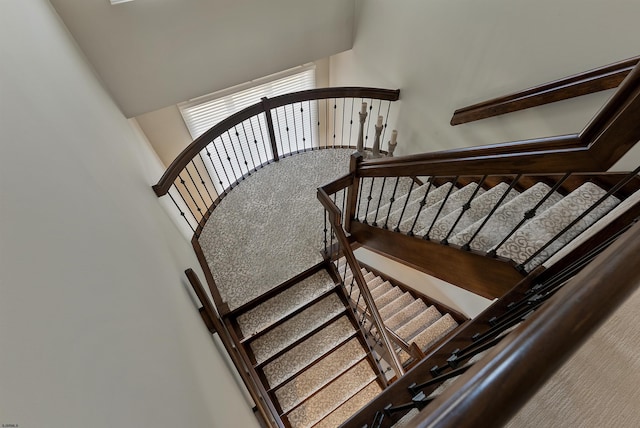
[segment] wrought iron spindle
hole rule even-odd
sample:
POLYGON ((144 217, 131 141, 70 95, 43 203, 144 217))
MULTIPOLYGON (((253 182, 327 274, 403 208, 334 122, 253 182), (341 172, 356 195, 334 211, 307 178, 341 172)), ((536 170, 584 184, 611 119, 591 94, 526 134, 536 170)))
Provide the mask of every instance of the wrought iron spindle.
POLYGON ((304 110, 303 105, 304 104, 300 103, 301 122, 302 128, 302 135, 303 147, 305 151, 306 149, 306 140, 304 124, 304 110))
POLYGON ((336 100, 334 97, 333 106, 333 143, 332 147, 335 148, 336 144, 336 111, 337 107, 336 100))
MULTIPOLYGON (((200 219, 202 216, 202 210, 199 206, 188 187, 185 180, 184 180, 180 174, 179 173, 178 178, 179 182, 181 183, 192 201, 197 211, 200 215, 200 219)), ((194 217, 194 218, 198 219, 195 214, 191 209, 190 205, 187 202, 187 206, 191 212, 194 217)), ((179 190, 179 192, 182 197, 182 194, 179 190)))
POLYGON ((482 229, 492 217, 496 210, 500 207, 510 191, 511 191, 520 180, 523 174, 518 174, 497 202, 489 213, 484 219, 480 226, 474 233, 470 240, 462 246, 462 249, 466 251, 470 251, 471 247, 470 245, 482 229))
POLYGON ((411 228, 407 234, 409 236, 414 236, 414 230, 417 223, 417 221, 423 209, 426 204, 426 201, 433 185, 434 177, 430 177, 428 181, 428 185, 427 190, 424 195, 420 203, 419 204, 419 208, 414 218, 411 228))
POLYGON ((329 252, 327 234, 328 229, 327 228, 327 216, 328 214, 326 208, 324 211, 324 227, 323 231, 324 251, 325 257, 329 257, 329 252))
MULTIPOLYGON (((202 194, 191 173, 188 168, 188 164, 184 169, 187 173, 189 178, 197 192, 203 204, 206 211, 208 211, 208 207, 209 205, 202 195, 202 194)), ((193 163, 193 160, 190 162, 193 163)))
MULTIPOLYGON (((258 125, 258 129, 259 129, 262 142, 266 159, 266 163, 270 162, 268 154, 270 149, 272 152, 271 145, 271 144, 267 145, 264 137, 263 126, 260 120, 260 115, 257 116, 258 125)), ((271 160, 275 159, 276 153, 272 153, 271 156, 271 160)), ((253 123, 252 125, 252 133, 253 131, 253 123)), ((282 150, 283 155, 284 154, 284 150, 282 150)), ((265 122, 265 127, 267 126, 265 122)), ((277 119, 277 115, 276 113, 276 117, 277 119)), ((254 136, 255 138, 255 134, 254 132, 254 136)))
POLYGON ((311 150, 315 149, 314 148, 313 134, 313 130, 312 117, 313 119, 311 102, 309 99, 308 104, 309 126, 310 142, 311 150))
MULTIPOLYGON (((253 143, 256 149, 259 164, 255 165, 257 170, 258 165, 262 168, 268 161, 268 156, 266 150, 265 153, 265 162, 262 161, 262 157, 260 156, 261 152, 257 138, 254 128, 252 118, 249 121, 250 128, 252 136, 253 143)), ((244 125, 243 123, 243 127, 244 129, 244 125)), ((249 139, 246 140, 249 141, 249 139)))
POLYGON ((450 196, 453 191, 456 187, 459 177, 460 176, 456 176, 452 184, 448 190, 446 195, 439 207, 439 208, 429 227, 426 234, 423 237, 424 240, 429 240, 429 235, 435 223, 440 215, 450 196))
POLYGON ((392 101, 387 101, 388 106, 387 111, 385 117, 383 132, 382 134, 381 147, 382 149, 382 144, 383 144, 385 140, 386 130, 388 126, 388 121, 390 112, 391 102, 392 101))
MULTIPOLYGON (((205 181, 193 159, 192 160, 191 162, 197 173, 201 183, 205 189, 207 194, 212 202, 215 200, 212 196, 205 181)), ((205 167, 205 170, 209 178, 211 183, 213 183, 214 182, 206 165, 202 156, 201 152, 199 152, 198 155, 199 156, 202 163, 205 167)))
MULTIPOLYGON (((227 150, 224 140, 221 134, 220 139, 221 143, 223 150, 224 150, 226 159, 229 166, 233 175, 234 181, 234 183, 238 183, 237 175, 236 175, 234 166, 231 162, 231 158, 227 150)), ((229 184, 230 188, 232 186, 231 181, 229 184)))
POLYGON ((371 177, 370 184, 369 194, 367 198, 367 202, 366 209, 364 214, 364 218, 363 223, 367 225, 367 218, 369 211, 371 201, 373 198, 372 194, 373 190, 375 177, 371 177))
POLYGON ((368 118, 367 116, 368 121, 366 125, 366 131, 363 144, 363 148, 366 148, 367 146, 369 129, 370 127, 372 113, 373 107, 373 99, 372 97, 369 101, 368 110, 368 118))
POLYGON ((343 98, 342 113, 342 118, 341 137, 341 142, 340 146, 343 147, 345 146, 344 134, 345 130, 345 114, 346 98, 343 98))
POLYGON ((372 224, 375 228, 377 225, 377 220, 381 203, 381 202, 383 195, 387 177, 383 177, 382 185, 380 191, 380 195, 378 199, 378 203, 377 205, 373 223, 372 224))
MULTIPOLYGON (((251 174, 251 170, 250 170, 248 161, 243 148, 242 142, 240 139, 239 133, 236 128, 234 125, 234 127, 235 134, 238 142, 238 146, 243 159, 242 163, 244 164, 247 171, 246 175, 250 176, 251 174)), ((231 134, 227 131, 232 147, 236 146, 233 142, 231 134)))
POLYGON ((462 209, 459 215, 449 230, 446 236, 441 240, 441 244, 448 245, 448 239, 455 229, 459 222, 465 214, 471 207, 471 204, 474 199, 479 191, 482 187, 488 175, 484 175, 479 182, 469 199, 462 207, 462 209))
POLYGON ((530 262, 547 248, 561 236, 569 230, 609 197, 611 196, 635 177, 640 171, 640 167, 638 167, 605 193, 598 201, 586 210, 550 240, 541 247, 522 263, 515 267, 523 272, 526 265, 530 262))
MULTIPOLYGON (((399 182, 400 177, 396 177, 396 180, 391 198, 390 199, 389 208, 386 215, 385 222, 383 226, 384 229, 388 229, 388 225, 389 215, 390 215, 395 201, 395 197, 397 190, 399 182)), ((413 181, 411 186, 412 187, 413 185, 413 181)))
POLYGON ((298 128, 296 124, 295 111, 295 103, 293 103, 289 106, 291 107, 292 117, 292 124, 294 132, 294 137, 296 144, 296 152, 299 153, 300 151, 299 146, 299 142, 298 133, 297 135, 298 128))
MULTIPOLYGON (((257 166, 260 162, 259 151, 258 152, 258 163, 256 163, 256 162, 253 155, 253 151, 251 149, 251 144, 243 121, 241 124, 246 144, 247 149, 249 152, 250 159, 253 166, 253 171, 256 172, 257 170, 257 166)), ((238 135, 238 132, 236 128, 236 135, 238 135)), ((238 138, 240 142, 240 138, 238 137, 238 138)))
POLYGON ((560 181, 556 182, 552 188, 545 195, 533 208, 525 212, 523 218, 501 241, 501 242, 487 253, 490 257, 496 257, 498 249, 526 222, 537 215, 537 211, 561 186, 571 175, 571 173, 566 173, 560 181))
POLYGON ((413 394, 421 393, 423 389, 433 386, 442 384, 446 380, 459 376, 463 374, 470 368, 474 365, 472 364, 467 364, 431 379, 428 380, 419 384, 413 384, 408 387, 409 391, 413 394))
MULTIPOLYGON (((207 145, 205 148, 206 154, 217 177, 220 185, 221 191, 226 194, 227 193, 227 189, 225 187, 221 177, 215 166, 215 164, 211 158, 211 154, 209 150, 207 145)), ((223 169, 226 177, 226 171, 224 171, 224 166, 223 169)), ((220 165, 222 165, 222 163, 220 160, 220 165)), ((217 158, 220 158, 219 154, 217 158)), ((212 143, 209 144, 213 145, 212 143)), ((215 145, 214 148, 215 150, 215 145)), ((217 153, 217 148, 216 151, 217 153)))
MULTIPOLYGON (((416 184, 414 180, 411 181, 410 187, 405 199, 401 213, 401 214, 395 228, 393 230, 396 232, 400 232, 399 226, 401 223, 403 218, 413 190, 415 184, 416 184)), ((386 222, 385 224, 385 229, 386 227, 386 222)))
POLYGON ((348 147, 352 147, 352 135, 353 121, 354 109, 355 99, 351 97, 351 111, 349 125, 350 125, 349 130, 349 140, 347 145, 348 147))
MULTIPOLYGON (((179 205, 171 194, 170 190, 169 192, 167 192, 167 193, 174 204, 177 208, 180 214, 185 220, 193 232, 195 233, 195 230, 190 221, 187 219, 186 214, 179 205)), ((188 205, 185 203, 185 206, 186 204, 188 209, 188 205)), ((178 193, 180 194, 179 190, 178 193)))
POLYGON ((293 153, 291 142, 290 129, 288 121, 286 106, 283 106, 284 115, 286 128, 285 129, 287 137, 287 139, 289 147, 289 153, 293 153))
POLYGON ((325 109, 325 148, 329 147, 328 146, 329 124, 329 114, 328 99, 324 99, 325 109))
MULTIPOLYGON (((227 134, 229 138, 229 144, 231 148, 239 168, 239 173, 236 177, 236 181, 244 180, 244 173, 242 169, 242 165, 240 161, 231 136, 230 132, 227 130, 227 134)), ((245 162, 245 168, 247 168, 247 172, 248 174, 248 169, 247 164, 245 159, 244 164, 245 162)), ((221 135, 220 137, 224 144, 224 140, 221 135)))

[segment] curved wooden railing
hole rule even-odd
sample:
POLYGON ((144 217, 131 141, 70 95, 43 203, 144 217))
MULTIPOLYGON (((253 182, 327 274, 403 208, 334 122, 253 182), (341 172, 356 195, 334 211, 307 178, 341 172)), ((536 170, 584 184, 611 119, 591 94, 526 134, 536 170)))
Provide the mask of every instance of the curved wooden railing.
POLYGON ((496 116, 555 102, 614 88, 620 84, 638 62, 640 57, 634 57, 628 59, 567 77, 503 96, 458 109, 454 113, 450 122, 452 126, 496 116))
POLYGON ((345 148, 356 147, 354 142, 358 135, 358 116, 362 103, 367 103, 369 119, 364 127, 365 141, 370 147, 373 139, 375 120, 370 120, 373 114, 384 116, 385 130, 389 119, 392 102, 399 99, 399 90, 358 87, 341 87, 308 90, 265 99, 236 113, 212 127, 183 150, 167 169, 153 189, 158 197, 169 196, 180 214, 197 237, 211 213, 229 191, 246 178, 269 163, 276 162, 282 157, 310 150, 326 148, 345 148))
POLYGON ((362 161, 355 174, 361 177, 422 176, 454 174, 486 174, 541 173, 606 171, 640 140, 640 128, 637 124, 637 119, 640 115, 640 66, 635 66, 619 86, 617 91, 580 133, 530 140, 519 141, 386 159, 362 161))

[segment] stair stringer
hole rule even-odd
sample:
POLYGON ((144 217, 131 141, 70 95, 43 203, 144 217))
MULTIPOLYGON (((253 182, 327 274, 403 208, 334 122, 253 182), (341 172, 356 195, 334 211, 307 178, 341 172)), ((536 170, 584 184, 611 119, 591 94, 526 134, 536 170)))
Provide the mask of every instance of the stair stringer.
POLYGON ((448 246, 395 232, 366 225, 353 220, 351 230, 352 238, 365 247, 384 254, 393 259, 457 286, 490 299, 501 297, 523 278, 523 274, 516 270, 514 262, 497 258, 490 258, 481 253, 463 251, 454 246, 448 246))

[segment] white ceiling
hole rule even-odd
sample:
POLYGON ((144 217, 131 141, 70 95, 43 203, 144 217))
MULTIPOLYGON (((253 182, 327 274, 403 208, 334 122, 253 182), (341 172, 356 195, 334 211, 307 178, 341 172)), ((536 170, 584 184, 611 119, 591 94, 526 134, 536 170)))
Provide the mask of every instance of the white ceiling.
POLYGON ((136 0, 112 6, 109 0, 49 0, 52 4, 126 116, 132 117, 211 92, 350 49, 353 43, 354 0, 136 0))

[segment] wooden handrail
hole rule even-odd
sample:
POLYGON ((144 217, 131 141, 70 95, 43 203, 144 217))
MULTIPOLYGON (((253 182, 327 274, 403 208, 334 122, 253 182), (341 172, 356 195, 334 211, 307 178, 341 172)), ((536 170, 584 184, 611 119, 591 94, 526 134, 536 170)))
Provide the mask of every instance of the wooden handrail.
POLYGON ((268 427, 285 428, 281 420, 267 393, 262 386, 260 382, 253 379, 250 373, 248 373, 246 365, 238 354, 223 324, 218 317, 212 303, 207 295, 203 286, 196 273, 190 267, 185 273, 195 293, 203 306, 199 310, 203 319, 209 330, 213 334, 218 334, 227 352, 230 356, 242 379, 263 420, 268 424, 268 427))
POLYGON ((317 194, 318 199, 329 213, 328 217, 338 242, 342 248, 344 256, 349 266, 356 283, 360 291, 360 294, 364 301, 370 313, 371 318, 381 337, 383 344, 391 359, 390 364, 398 377, 402 376, 405 372, 401 363, 395 351, 386 328, 365 280, 342 226, 340 215, 340 211, 335 205, 326 192, 320 187, 317 194))
MULTIPOLYGON (((321 88, 296 92, 271 98, 264 98, 259 102, 240 111, 228 117, 211 128, 186 147, 170 165, 153 189, 158 197, 165 196, 179 174, 208 144, 228 130, 246 120, 259 114, 281 106, 299 102, 332 98, 351 98, 376 99, 390 101, 398 101, 400 91, 365 87, 336 87, 332 88, 321 88)), ((272 124, 269 131, 270 143, 274 148, 272 124)), ((273 157, 277 160, 279 154, 275 153, 273 157)))
POLYGON ((576 97, 617 87, 640 60, 640 56, 638 56, 550 82, 510 94, 458 109, 454 113, 450 122, 452 126, 479 120, 542 105, 576 97))
POLYGON ((640 265, 640 222, 629 230, 570 281, 530 318, 510 334, 467 372, 458 379, 455 388, 448 389, 411 422, 412 427, 474 427, 480 425, 488 427, 501 426, 534 394, 590 335, 640 284, 640 270, 628 267, 640 265))
POLYGON ((359 165, 355 175, 362 177, 391 176, 452 175, 535 173, 581 172, 606 171, 640 140, 640 127, 637 122, 640 115, 640 65, 636 65, 619 86, 616 92, 580 133, 532 140, 527 140, 491 145, 386 159, 366 160, 359 165))

